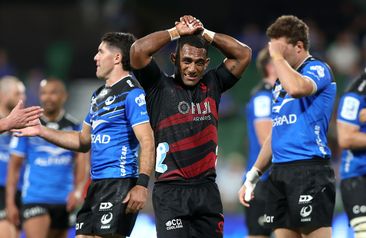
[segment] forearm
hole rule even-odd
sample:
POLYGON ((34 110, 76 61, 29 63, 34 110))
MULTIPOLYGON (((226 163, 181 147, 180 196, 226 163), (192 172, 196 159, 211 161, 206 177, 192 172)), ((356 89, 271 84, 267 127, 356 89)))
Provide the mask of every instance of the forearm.
POLYGON ((88 151, 90 148, 90 144, 82 143, 80 132, 76 131, 64 131, 51 129, 43 126, 41 132, 39 136, 52 143, 58 146, 62 147, 66 149, 75 151, 84 152, 88 151))
POLYGON ((277 74, 282 86, 288 94, 295 98, 296 98, 309 95, 314 92, 313 91, 313 85, 310 81, 310 80, 305 78, 299 73, 292 68, 285 59, 281 57, 277 58, 276 57, 272 57, 273 61, 272 61, 275 67, 276 71, 277 74))
POLYGON ((271 145, 271 133, 264 142, 256 161, 253 167, 255 167, 261 171, 263 174, 271 165, 272 152, 271 145))
POLYGON ((14 205, 15 203, 15 198, 17 189, 17 185, 19 180, 19 178, 21 163, 20 165, 16 163, 10 159, 9 161, 7 174, 6 185, 6 205, 9 206, 14 205))
POLYGON ((136 69, 138 69, 142 68, 147 65, 150 61, 153 54, 155 53, 171 41, 170 33, 166 30, 163 31, 160 31, 152 33, 135 41, 133 45, 131 47, 130 52, 131 66, 136 69))
POLYGON ((9 125, 8 120, 7 118, 4 118, 0 119, 0 133, 2 133, 9 130, 9 125))
MULTIPOLYGON (((344 149, 357 150, 366 149, 366 133, 360 132, 354 132, 344 135, 339 135, 339 144, 343 150, 344 149)), ((349 133, 347 132, 346 132, 344 133, 349 133)))
POLYGON ((87 165, 85 165, 89 162, 87 158, 89 155, 89 153, 78 153, 75 158, 75 169, 74 190, 77 191, 82 191, 87 180, 87 175, 88 171, 85 169, 87 165))
POLYGON ((141 173, 145 174, 149 176, 151 175, 154 168, 155 162, 155 150, 153 137, 145 137, 140 143, 141 148, 140 152, 139 161, 139 171, 140 175, 141 173))

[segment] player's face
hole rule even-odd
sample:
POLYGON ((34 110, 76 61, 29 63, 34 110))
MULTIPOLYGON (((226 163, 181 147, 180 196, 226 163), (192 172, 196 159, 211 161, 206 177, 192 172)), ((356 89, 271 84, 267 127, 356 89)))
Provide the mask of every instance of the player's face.
POLYGON ((184 44, 180 51, 180 55, 179 64, 180 72, 183 83, 188 86, 194 86, 199 82, 202 77, 204 72, 208 65, 209 61, 207 57, 207 53, 206 49, 202 48, 197 48, 190 45, 184 44))
POLYGON ((25 100, 25 88, 23 84, 24 83, 18 82, 20 83, 13 84, 9 87, 9 91, 7 93, 7 105, 8 110, 12 110, 17 104, 19 101, 20 100, 26 101, 25 100))
POLYGON ((96 76, 100 79, 104 79, 104 80, 108 79, 115 65, 115 61, 116 53, 114 49, 111 48, 113 47, 108 46, 108 43, 104 42, 103 42, 99 45, 98 49, 98 53, 95 55, 94 60, 95 60, 97 69, 96 70, 96 76))
POLYGON ((40 101, 43 108, 46 114, 50 113, 51 114, 58 113, 63 107, 67 97, 64 87, 60 82, 54 81, 45 81, 45 80, 41 82, 40 93, 40 101))
POLYGON ((275 39, 271 39, 271 42, 280 42, 285 48, 283 55, 286 60, 290 65, 291 67, 296 68, 300 62, 299 61, 301 58, 300 54, 302 50, 299 46, 298 44, 294 45, 290 43, 288 43, 288 39, 285 37, 280 37, 282 38, 275 39))

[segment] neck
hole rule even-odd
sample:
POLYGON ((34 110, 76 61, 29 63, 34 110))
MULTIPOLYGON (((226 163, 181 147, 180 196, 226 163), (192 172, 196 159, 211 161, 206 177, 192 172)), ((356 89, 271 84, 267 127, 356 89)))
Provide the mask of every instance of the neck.
POLYGON ((295 69, 298 69, 304 62, 309 56, 310 58, 310 53, 308 51, 306 51, 304 52, 302 53, 304 54, 300 54, 300 56, 298 60, 294 66, 295 69))
POLYGON ((129 75, 130 74, 129 71, 125 71, 121 69, 122 70, 119 70, 113 71, 106 81, 106 85, 108 86, 112 86, 113 85, 121 79, 129 75))

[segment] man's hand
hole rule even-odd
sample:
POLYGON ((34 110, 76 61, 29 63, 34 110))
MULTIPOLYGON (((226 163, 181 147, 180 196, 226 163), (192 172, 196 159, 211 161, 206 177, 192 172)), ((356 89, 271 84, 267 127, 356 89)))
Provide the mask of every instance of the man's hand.
POLYGON ((9 222, 17 226, 20 225, 19 212, 19 211, 16 205, 14 204, 7 204, 6 209, 7 218, 9 222))
POLYGON ((252 186, 248 188, 245 186, 248 184, 243 184, 239 191, 238 192, 238 197, 241 204, 247 207, 250 207, 249 203, 250 199, 251 201, 254 197, 253 189, 254 190, 252 186))
POLYGON ((33 126, 26 127, 22 129, 14 129, 10 131, 13 132, 15 137, 33 136, 38 136, 41 134, 42 126, 39 120, 40 119, 36 119, 31 122, 29 122, 33 124, 33 126))
POLYGON ((203 30, 203 25, 199 20, 192 16, 187 15, 180 17, 180 22, 176 22, 176 28, 180 36, 187 35, 192 35, 203 30))
POLYGON ((83 201, 82 192, 78 190, 74 190, 68 194, 67 204, 66 208, 68 212, 72 212, 76 208, 83 203, 83 201))
POLYGON ((29 108, 24 108, 24 104, 22 100, 21 99, 18 103, 6 118, 8 122, 8 126, 9 130, 12 129, 18 129, 30 126, 35 125, 35 120, 37 120, 42 114, 43 110, 41 107, 37 106, 27 107, 29 108))
POLYGON ((128 202, 126 210, 126 213, 135 213, 144 208, 144 207, 146 203, 148 193, 148 189, 146 187, 138 185, 136 185, 130 190, 126 196, 123 201, 123 203, 127 203, 128 202))
POLYGON ((272 59, 276 59, 283 58, 284 60, 284 54, 287 48, 287 45, 284 44, 278 40, 274 39, 273 39, 268 43, 268 47, 270 55, 272 59))

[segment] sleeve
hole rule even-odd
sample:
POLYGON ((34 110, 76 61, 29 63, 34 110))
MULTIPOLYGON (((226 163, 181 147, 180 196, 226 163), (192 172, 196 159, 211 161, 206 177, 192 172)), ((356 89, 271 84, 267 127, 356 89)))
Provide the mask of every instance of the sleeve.
POLYGON ((238 78, 231 73, 226 67, 224 63, 221 63, 214 71, 217 77, 218 82, 221 93, 222 93, 234 86, 239 80, 241 78, 238 78))
POLYGON ((321 91, 328 85, 333 81, 333 77, 328 66, 323 63, 319 61, 312 61, 305 66, 301 74, 306 77, 313 81, 313 82, 316 87, 315 93, 316 92, 321 91))
POLYGON ((160 81, 162 72, 161 72, 159 67, 153 58, 150 63, 143 68, 138 70, 133 70, 133 73, 142 86, 146 91, 152 88, 153 87, 160 81))
POLYGON ((253 109, 254 111, 253 116, 254 114, 254 120, 271 120, 271 98, 269 94, 265 93, 260 93, 256 95, 255 95, 252 101, 253 105, 253 109))
POLYGON ((146 107, 145 94, 143 90, 138 88, 131 90, 126 98, 125 106, 126 110, 126 115, 132 127, 144 123, 149 122, 149 118, 146 107))
POLYGON ((27 151, 26 149, 27 149, 28 138, 26 137, 17 137, 13 136, 11 139, 10 146, 9 144, 10 150, 10 154, 13 154, 24 158, 27 151))
POLYGON ((355 95, 349 94, 345 94, 345 95, 341 97, 338 109, 337 116, 337 121, 341 121, 350 124, 357 126, 360 126, 361 122, 359 120, 359 116, 360 110, 366 107, 365 103, 363 101, 362 102, 360 97, 355 95))
POLYGON ((89 109, 87 114, 84 120, 84 123, 88 125, 89 126, 91 126, 91 114, 92 108, 94 103, 96 103, 95 100, 95 94, 94 92, 92 97, 91 97, 89 109))

